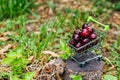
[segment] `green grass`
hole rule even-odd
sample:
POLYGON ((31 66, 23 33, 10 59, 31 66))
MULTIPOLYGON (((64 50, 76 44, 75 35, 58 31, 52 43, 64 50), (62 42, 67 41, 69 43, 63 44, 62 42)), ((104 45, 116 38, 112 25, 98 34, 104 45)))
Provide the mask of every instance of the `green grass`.
POLYGON ((118 11, 120 11, 120 1, 116 3, 114 9, 118 11))
MULTIPOLYGON (((44 23, 40 26, 39 31, 41 33, 37 35, 33 32, 31 32, 28 36, 26 30, 26 29, 24 25, 20 25, 20 22, 19 24, 20 26, 20 28, 16 29, 14 27, 15 26, 17 21, 11 20, 8 20, 13 23, 13 27, 8 28, 6 26, 5 32, 11 30, 17 33, 19 35, 13 35, 15 34, 9 35, 6 36, 11 40, 6 43, 6 44, 11 43, 11 42, 16 44, 18 45, 16 49, 15 50, 11 50, 11 48, 8 53, 7 55, 6 53, 6 59, 5 57, 2 61, 2 64, 6 64, 10 66, 11 68, 11 72, 8 76, 9 78, 14 77, 12 78, 16 78, 20 79, 18 78, 24 75, 22 74, 23 72, 25 76, 27 73, 26 71, 25 73, 25 68, 28 63, 27 58, 28 58, 33 55, 37 58, 39 59, 39 57, 43 55, 43 54, 40 52, 45 50, 50 46, 48 46, 50 42, 51 40, 52 42, 52 38, 54 35, 54 33, 52 29, 54 25, 55 24, 54 19, 51 19, 48 23, 44 23), (48 32, 48 29, 50 29, 52 30, 48 32), (13 76, 10 76, 11 75, 13 76)), ((1 45, 5 45, 3 44, 1 43, 1 45)), ((19 22, 19 19, 18 21, 19 22)), ((10 27, 10 24, 9 25, 10 27)))
POLYGON ((6 18, 11 18, 11 19, 18 16, 23 14, 29 12, 30 8, 32 8, 34 4, 34 0, 0 0, 0 20, 2 20, 6 18))
MULTIPOLYGON (((40 52, 47 50, 55 51, 59 53, 60 52, 64 53, 59 55, 63 59, 67 59, 71 54, 71 52, 68 47, 67 42, 75 29, 77 28, 81 28, 81 25, 87 20, 88 16, 92 16, 95 15, 97 19, 98 18, 101 18, 99 17, 101 13, 106 12, 106 9, 112 9, 112 5, 110 8, 111 3, 107 3, 103 6, 102 7, 100 6, 104 4, 104 0, 101 0, 93 3, 96 3, 96 5, 94 5, 95 10, 91 11, 85 11, 75 10, 68 8, 65 9, 65 14, 62 14, 61 11, 58 11, 56 18, 52 18, 47 22, 42 23, 41 25, 36 25, 39 26, 39 34, 34 34, 36 33, 32 32, 28 34, 26 30, 26 24, 29 23, 34 22, 34 20, 28 20, 27 17, 26 13, 31 12, 30 10, 32 6, 30 6, 34 3, 30 0, 0 0, 0 20, 2 20, 2 22, 0 22, 0 25, 4 23, 5 25, 5 27, 0 29, 0 33, 3 33, 8 31, 12 31, 17 33, 17 35, 12 34, 6 36, 11 40, 7 41, 0 41, 0 47, 1 47, 10 43, 12 43, 17 44, 17 45, 16 49, 9 49, 8 54, 6 54, 6 58, 4 58, 2 63, 9 65, 11 68, 12 69, 10 74, 3 73, 2 76, 6 77, 6 75, 12 80, 12 78, 18 80, 22 79, 26 80, 30 80, 31 79, 28 79, 28 75, 30 78, 33 77, 33 73, 34 72, 30 73, 25 70, 25 68, 28 62, 27 59, 28 58, 33 55, 37 58, 35 59, 40 59, 40 56, 46 56, 40 52), (67 33, 66 30, 68 28, 70 29, 67 33), (106 7, 104 10, 103 7, 106 7), (19 26, 17 29, 16 26, 19 26)), ((111 47, 110 45, 111 50, 110 53, 110 57, 107 57, 111 60, 112 64, 116 65, 117 67, 117 78, 120 74, 120 68, 119 63, 120 65, 120 58, 119 60, 120 54, 119 56, 119 51, 118 47, 120 46, 120 36, 111 47)), ((48 4, 50 8, 54 8, 55 7, 55 3, 54 5, 50 0, 48 4)), ((79 76, 74 76, 73 79, 80 78, 79 76)), ((39 17, 41 17, 40 16, 33 13, 34 16, 39 17)), ((106 65, 109 65, 109 62, 106 61, 106 65)), ((1 77, 1 72, 0 74, 0 79, 1 77)))

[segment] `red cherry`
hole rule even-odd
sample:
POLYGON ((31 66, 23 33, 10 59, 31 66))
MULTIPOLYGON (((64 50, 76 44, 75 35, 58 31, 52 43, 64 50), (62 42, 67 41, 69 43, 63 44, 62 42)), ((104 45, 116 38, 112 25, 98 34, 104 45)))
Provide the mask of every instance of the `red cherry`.
POLYGON ((86 27, 85 29, 87 29, 90 33, 90 34, 94 32, 94 29, 90 27, 86 27))
POLYGON ((85 38, 86 37, 88 37, 90 33, 87 29, 83 29, 80 34, 81 36, 85 38))
POLYGON ((83 45, 89 42, 90 41, 89 38, 86 38, 82 40, 82 43, 83 45))
POLYGON ((81 36, 79 41, 80 43, 83 39, 81 36))
POLYGON ((80 40, 80 36, 78 34, 74 34, 73 37, 74 40, 79 41, 80 40))
POLYGON ((90 35, 90 39, 93 40, 97 38, 97 34, 93 33, 90 35))
POLYGON ((82 44, 80 42, 76 44, 76 48, 78 48, 82 46, 82 44))
POLYGON ((86 23, 85 22, 82 26, 82 29, 85 29, 86 28, 90 26, 86 23))

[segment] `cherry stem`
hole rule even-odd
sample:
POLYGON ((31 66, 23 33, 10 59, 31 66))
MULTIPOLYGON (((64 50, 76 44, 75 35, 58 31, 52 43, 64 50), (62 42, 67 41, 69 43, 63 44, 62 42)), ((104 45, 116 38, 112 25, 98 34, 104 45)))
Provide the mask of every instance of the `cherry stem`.
POLYGON ((102 26, 103 26, 105 31, 109 30, 109 25, 105 25, 92 18, 90 15, 87 20, 87 22, 93 21, 94 22, 102 26))

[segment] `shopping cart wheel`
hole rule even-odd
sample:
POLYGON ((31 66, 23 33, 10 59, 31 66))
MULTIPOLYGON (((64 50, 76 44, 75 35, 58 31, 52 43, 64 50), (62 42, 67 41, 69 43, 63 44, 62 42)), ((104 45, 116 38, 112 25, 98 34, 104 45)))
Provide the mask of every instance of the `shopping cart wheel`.
POLYGON ((88 62, 88 61, 84 63, 86 64, 90 63, 88 62))
POLYGON ((102 59, 102 57, 98 57, 98 61, 101 61, 102 59))
POLYGON ((80 64, 80 66, 81 68, 85 67, 85 64, 80 64))

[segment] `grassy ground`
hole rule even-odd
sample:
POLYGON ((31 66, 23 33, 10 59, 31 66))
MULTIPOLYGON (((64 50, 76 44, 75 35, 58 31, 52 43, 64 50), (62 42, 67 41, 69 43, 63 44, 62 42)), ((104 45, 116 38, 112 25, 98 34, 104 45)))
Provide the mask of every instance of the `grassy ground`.
MULTIPOLYGON (((120 79, 120 54, 119 56, 120 50, 120 10, 120 2, 116 0, 114 1, 116 2, 112 2, 109 0, 98 0, 100 1, 92 0, 94 1, 88 0, 75 1, 73 0, 60 0, 62 1, 57 0, 47 1, 37 0, 34 2, 32 2, 28 0, 23 0, 19 2, 18 0, 10 0, 6 1, 4 0, 0 0, 0 21, 0 74, 0 80, 8 79, 13 80, 31 80, 33 77, 36 70, 39 66, 40 67, 44 66, 49 60, 53 59, 53 57, 44 54, 44 51, 54 52, 62 56, 61 57, 61 58, 66 59, 71 52, 66 44, 73 32, 76 28, 81 28, 81 25, 86 21, 89 16, 91 16, 102 23, 110 25, 110 30, 107 32, 106 37, 104 41, 104 45, 102 46, 103 54, 103 59, 105 63, 103 76, 102 79, 105 80, 110 80, 109 78, 111 77, 111 80, 114 80, 120 79), (36 67, 36 69, 30 70, 27 68, 37 61, 37 62, 39 61, 40 62, 34 65, 39 65, 36 67), (9 4, 9 6, 6 5, 9 4)), ((103 31, 103 28, 99 27, 96 28, 98 29, 102 29, 103 31)), ((93 22, 93 27, 96 27, 96 26, 93 22)))

